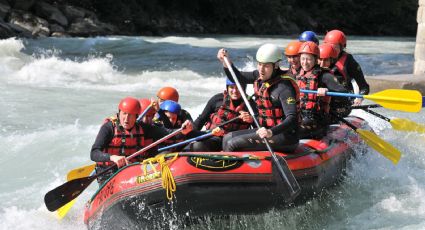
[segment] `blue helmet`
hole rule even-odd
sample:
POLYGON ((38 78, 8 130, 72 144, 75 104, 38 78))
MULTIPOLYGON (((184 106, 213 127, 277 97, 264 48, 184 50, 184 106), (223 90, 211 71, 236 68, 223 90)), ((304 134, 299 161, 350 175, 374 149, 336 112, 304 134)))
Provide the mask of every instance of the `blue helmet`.
POLYGON ((229 80, 231 79, 227 78, 226 79, 226 86, 232 85, 236 85, 236 83, 229 80))
POLYGON ((172 113, 179 114, 181 110, 181 106, 176 102, 169 100, 165 100, 167 101, 162 102, 160 106, 160 109, 164 111, 168 111, 172 113))
POLYGON ((299 36, 298 40, 302 42, 309 41, 311 41, 317 44, 319 44, 319 41, 316 34, 312 31, 305 31, 299 36))

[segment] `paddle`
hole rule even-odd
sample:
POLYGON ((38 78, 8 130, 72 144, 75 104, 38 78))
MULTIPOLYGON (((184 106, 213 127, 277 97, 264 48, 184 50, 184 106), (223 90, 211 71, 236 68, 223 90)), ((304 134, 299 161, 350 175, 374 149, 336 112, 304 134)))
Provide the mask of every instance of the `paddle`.
MULTIPOLYGON (((278 159, 276 155, 270 146, 266 138, 263 138, 263 141, 265 144, 272 157, 272 161, 276 167, 277 170, 284 182, 290 189, 290 194, 291 198, 299 193, 301 188, 295 178, 288 166, 286 161, 282 156, 278 159)), ((230 72, 245 103, 251 116, 252 116, 255 124, 257 128, 261 128, 257 120, 254 115, 255 114, 245 94, 243 89, 238 80, 230 63, 226 57, 224 57, 224 61, 226 64, 230 72)))
MULTIPOLYGON (((67 173, 67 181, 70 181, 78 178, 90 176, 94 171, 96 165, 94 164, 91 165, 85 166, 74 169, 67 173)), ((70 209, 74 204, 76 200, 77 199, 73 199, 73 200, 69 202, 65 205, 58 209, 57 212, 59 219, 61 219, 67 214, 70 209)))
MULTIPOLYGON (((67 177, 67 181, 69 181, 77 178, 86 177, 94 174, 95 173, 94 168, 95 168, 95 164, 87 166, 84 166, 73 170, 68 173, 67 177), (74 170, 78 170, 80 169, 82 171, 77 174, 72 174, 74 170), (93 169, 90 171, 88 170, 93 169)), ((57 210, 58 217, 59 219, 63 219, 74 204, 76 201, 76 199, 71 200, 73 201, 68 202, 68 203, 57 210)))
MULTIPOLYGON (((114 164, 101 172, 92 176, 74 179, 65 183, 50 191, 45 195, 44 200, 46 206, 49 211, 55 211, 59 208, 63 206, 77 197, 98 177, 104 174, 117 166, 114 164)), ((174 136, 181 132, 183 128, 181 128, 156 141, 151 144, 127 157, 126 159, 129 160, 149 150, 157 145, 174 136)))
POLYGON ((140 123, 143 118, 152 107, 152 104, 150 104, 150 105, 146 107, 146 108, 142 113, 136 120, 136 123, 140 123))
MULTIPOLYGON (((326 95, 332 96, 351 97, 362 98, 371 100, 379 104, 383 107, 389 109, 402 111, 407 112, 419 112, 422 107, 422 96, 420 92, 415 90, 388 89, 369 95, 365 95, 344 93, 332 92, 327 92, 326 95)), ((313 93, 317 94, 317 91, 309 90, 300 90, 301 92, 306 93, 313 93)))
POLYGON ((83 167, 76 168, 68 172, 67 177, 67 181, 71 181, 71 180, 83 177, 86 177, 90 175, 91 173, 95 168, 96 164, 90 164, 92 165, 81 166, 83 167))
POLYGON ((351 106, 351 109, 364 109, 375 108, 379 108, 383 106, 376 104, 368 104, 370 105, 365 105, 351 106))
MULTIPOLYGON (((213 135, 210 130, 208 133, 201 135, 197 137, 193 138, 177 143, 171 145, 158 149, 158 153, 159 152, 166 150, 183 145, 189 143, 200 140, 204 138, 206 138, 211 136, 213 135)), ((218 127, 225 125, 234 121, 238 119, 239 119, 239 117, 235 117, 218 125, 218 127)))
POLYGON ((383 140, 378 136, 374 133, 370 131, 362 129, 360 129, 356 127, 345 119, 339 116, 332 113, 331 115, 335 117, 347 125, 360 135, 361 138, 371 147, 388 159, 394 163, 392 164, 397 164, 401 157, 401 155, 400 151, 387 142, 383 140))
POLYGON ((386 121, 390 123, 393 128, 393 129, 403 131, 411 131, 421 133, 425 133, 425 126, 421 124, 416 123, 410 120, 401 118, 391 118, 391 119, 371 110, 367 108, 364 108, 363 110, 386 121))

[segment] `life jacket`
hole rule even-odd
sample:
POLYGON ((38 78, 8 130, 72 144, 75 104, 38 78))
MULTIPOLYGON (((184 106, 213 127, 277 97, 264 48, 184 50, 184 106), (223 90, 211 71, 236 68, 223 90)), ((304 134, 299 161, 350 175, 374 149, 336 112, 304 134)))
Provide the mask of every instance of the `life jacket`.
POLYGON ((295 69, 290 66, 289 65, 289 70, 288 68, 289 73, 295 76, 300 72, 301 68, 301 67, 297 69, 295 69))
MULTIPOLYGON (((303 113, 310 112, 317 114, 329 113, 329 105, 331 98, 330 96, 318 97, 317 94, 309 94, 301 92, 300 94, 301 102, 301 109, 303 113)), ((300 89, 307 90, 312 90, 316 91, 321 84, 321 76, 323 72, 318 68, 314 67, 312 70, 307 72, 303 70, 300 71, 299 75, 296 76, 296 80, 298 85, 300 89)))
MULTIPOLYGON (((130 131, 124 129, 119 123, 119 121, 116 116, 104 119, 104 123, 108 122, 112 122, 114 135, 111 141, 108 145, 103 151, 104 152, 113 155, 129 156, 141 149, 147 145, 151 144, 153 140, 151 139, 149 140, 145 139, 144 134, 142 127, 136 124, 130 131)), ((107 166, 112 164, 112 162, 97 162, 98 166, 99 165, 107 166)), ((130 160, 132 162, 137 161, 137 157, 130 160)))
POLYGON ((254 92, 256 97, 255 101, 259 112, 258 119, 260 126, 267 128, 273 127, 281 123, 286 117, 283 111, 282 106, 278 100, 271 98, 270 93, 270 89, 273 85, 277 84, 282 81, 286 80, 290 82, 294 88, 296 92, 296 98, 294 99, 297 106, 298 113, 299 111, 300 98, 299 97, 299 88, 297 84, 292 77, 284 75, 275 77, 265 82, 260 82, 258 78, 254 83, 254 92))
POLYGON ((346 61, 348 56, 346 52, 342 52, 342 54, 341 56, 334 65, 330 72, 335 75, 337 76, 339 75, 343 77, 342 81, 339 81, 345 85, 352 82, 349 82, 349 78, 346 67, 346 61))
MULTIPOLYGON (((246 107, 243 101, 239 106, 235 107, 230 97, 226 91, 224 91, 223 96, 223 103, 215 112, 210 115, 210 120, 205 124, 206 130, 210 130, 215 128, 221 124, 238 116, 239 116, 239 111, 243 111, 246 107)), ((248 129, 250 124, 244 122, 240 120, 236 120, 221 127, 226 133, 239 130, 248 129)))

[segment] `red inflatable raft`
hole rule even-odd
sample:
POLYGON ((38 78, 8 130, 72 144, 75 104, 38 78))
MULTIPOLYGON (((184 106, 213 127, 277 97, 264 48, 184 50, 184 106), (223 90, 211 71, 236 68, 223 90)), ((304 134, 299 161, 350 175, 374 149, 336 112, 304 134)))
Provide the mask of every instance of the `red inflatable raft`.
MULTIPOLYGON (((163 220, 167 215, 186 216, 241 214, 252 214, 266 212, 273 208, 277 209, 285 207, 294 201, 285 197, 288 192, 279 175, 273 168, 269 151, 257 151, 255 152, 185 152, 163 155, 154 159, 150 159, 141 164, 133 164, 121 169, 105 182, 88 202, 85 208, 84 221, 89 229, 144 228, 149 228, 149 223, 159 218, 163 220)), ((275 153, 280 157, 284 157, 302 189, 301 193, 296 199, 310 197, 327 187, 336 184, 344 173, 346 162, 354 152, 351 147, 361 141, 356 133, 345 125, 332 125, 329 129, 328 135, 320 140, 302 140, 297 150, 291 154, 275 153)), ((349 121, 359 128, 364 121, 356 117, 347 117, 349 121)))

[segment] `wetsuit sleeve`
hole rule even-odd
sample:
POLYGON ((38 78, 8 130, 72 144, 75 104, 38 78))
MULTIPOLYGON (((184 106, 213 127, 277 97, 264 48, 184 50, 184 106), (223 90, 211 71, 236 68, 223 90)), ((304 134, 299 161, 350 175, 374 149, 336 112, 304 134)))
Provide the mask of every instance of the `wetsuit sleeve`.
POLYGON ((108 122, 104 124, 103 124, 100 129, 98 134, 93 145, 92 144, 91 152, 90 156, 92 161, 99 162, 106 162, 110 160, 110 154, 106 153, 103 152, 112 140, 113 138, 113 129, 112 122, 108 122))
POLYGON ((329 92, 335 92, 348 93, 348 91, 343 85, 339 83, 337 78, 333 75, 327 72, 324 72, 321 79, 322 86, 318 86, 328 88, 329 92))
MULTIPOLYGON (((243 72, 239 71, 232 63, 232 67, 239 81, 242 85, 251 84, 257 79, 259 75, 257 70, 248 72, 243 72)), ((226 74, 230 81, 234 82, 233 75, 232 77, 231 73, 228 68, 224 68, 224 70, 226 74)))
POLYGON ((365 77, 360 66, 356 60, 355 60, 351 54, 350 53, 347 57, 347 72, 349 76, 355 80, 359 88, 359 94, 365 95, 369 94, 370 90, 369 84, 366 82, 365 77))
POLYGON ((274 88, 271 94, 272 96, 276 95, 282 106, 283 111, 286 117, 280 124, 271 128, 273 135, 281 133, 286 129, 291 129, 295 128, 298 124, 297 123, 297 105, 295 101, 296 97, 296 92, 291 83, 284 81, 284 83, 279 84, 278 87, 274 88))
POLYGON ((192 123, 193 121, 193 119, 189 112, 183 109, 181 111, 182 120, 183 122, 187 120, 191 121, 192 123))
POLYGON ((210 115, 215 112, 217 108, 217 104, 222 103, 223 95, 224 94, 220 93, 213 96, 207 103, 207 104, 202 112, 195 121, 194 124, 194 129, 199 130, 201 130, 205 123, 209 121, 210 115))

